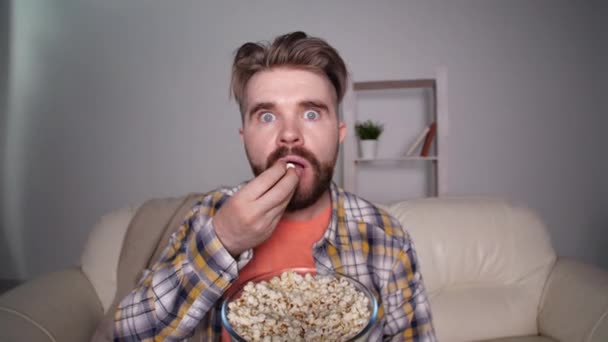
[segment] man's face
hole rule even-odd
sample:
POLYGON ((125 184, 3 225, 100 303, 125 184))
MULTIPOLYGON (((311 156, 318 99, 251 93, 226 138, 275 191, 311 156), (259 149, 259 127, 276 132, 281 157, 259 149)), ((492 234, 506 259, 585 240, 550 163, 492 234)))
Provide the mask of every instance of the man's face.
POLYGON ((344 123, 339 122, 336 111, 337 105, 335 90, 327 78, 311 71, 289 68, 276 68, 256 73, 247 83, 245 91, 245 109, 243 127, 240 132, 244 141, 246 153, 253 171, 256 176, 278 161, 293 163, 299 176, 299 185, 287 209, 291 211, 302 209, 314 204, 328 188, 331 181, 337 157, 338 147, 344 138, 346 131, 344 123))

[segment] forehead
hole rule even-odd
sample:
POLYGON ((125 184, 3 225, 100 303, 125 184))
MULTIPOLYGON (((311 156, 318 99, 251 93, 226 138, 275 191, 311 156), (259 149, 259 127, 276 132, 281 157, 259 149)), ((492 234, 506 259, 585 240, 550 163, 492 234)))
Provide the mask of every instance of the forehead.
POLYGON ((337 99, 334 88, 328 79, 323 75, 307 70, 288 68, 272 68, 274 69, 265 70, 258 72, 251 77, 246 86, 245 91, 246 107, 248 108, 258 102, 271 102, 280 105, 284 105, 295 104, 303 100, 309 100, 313 99, 323 101, 329 106, 335 108, 337 99))

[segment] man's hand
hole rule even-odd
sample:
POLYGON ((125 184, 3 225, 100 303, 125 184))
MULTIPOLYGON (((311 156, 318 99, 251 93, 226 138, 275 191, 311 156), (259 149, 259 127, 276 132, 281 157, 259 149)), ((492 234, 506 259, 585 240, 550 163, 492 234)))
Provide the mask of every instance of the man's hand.
POLYGON ((214 217, 214 225, 216 234, 226 249, 235 257, 243 252, 260 244, 270 237, 276 227, 297 187, 299 179, 294 169, 287 168, 284 162, 277 162, 246 185, 224 204, 214 217))

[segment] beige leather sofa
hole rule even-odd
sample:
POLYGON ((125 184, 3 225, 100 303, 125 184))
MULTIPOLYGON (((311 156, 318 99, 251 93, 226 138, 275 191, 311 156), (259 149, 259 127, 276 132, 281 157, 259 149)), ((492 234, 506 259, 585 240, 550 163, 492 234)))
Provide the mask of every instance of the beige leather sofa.
MULTIPOLYGON (((539 217, 529 209, 497 199, 473 198, 433 198, 400 202, 385 207, 400 220, 413 237, 432 304, 435 327, 440 342, 470 341, 505 341, 531 342, 554 341, 573 342, 581 341, 608 342, 608 272, 570 260, 556 257, 545 226, 539 217)), ((130 222, 138 210, 137 206, 119 210, 104 216, 94 228, 84 249, 80 267, 51 274, 32 280, 0 297, 0 341, 88 341, 113 300, 117 291, 117 270, 123 242, 130 222)))

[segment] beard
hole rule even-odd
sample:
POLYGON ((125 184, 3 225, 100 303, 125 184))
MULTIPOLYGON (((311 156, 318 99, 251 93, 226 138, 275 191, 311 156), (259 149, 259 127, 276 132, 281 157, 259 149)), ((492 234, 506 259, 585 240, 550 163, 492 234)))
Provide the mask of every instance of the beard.
POLYGON ((281 146, 271 153, 267 159, 266 166, 255 164, 252 160, 247 149, 246 152, 253 172, 256 177, 273 165, 280 159, 287 156, 292 155, 298 156, 307 160, 310 165, 313 176, 313 182, 309 189, 304 188, 298 183, 296 190, 286 208, 287 213, 307 208, 316 203, 329 188, 333 177, 334 168, 337 158, 337 153, 338 149, 336 147, 336 153, 332 160, 328 162, 322 162, 317 159, 313 153, 303 147, 294 147, 290 148, 285 146, 281 146))

